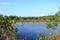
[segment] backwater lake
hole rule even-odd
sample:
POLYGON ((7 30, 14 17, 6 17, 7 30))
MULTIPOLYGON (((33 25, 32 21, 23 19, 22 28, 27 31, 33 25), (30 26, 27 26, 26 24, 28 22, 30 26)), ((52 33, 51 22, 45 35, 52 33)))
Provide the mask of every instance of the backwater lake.
MULTIPOLYGON (((45 23, 47 22, 18 22, 14 25, 14 29, 17 28, 18 30, 17 35, 17 39, 20 40, 21 37, 26 37, 27 40, 37 40, 39 38, 39 34, 42 33, 47 34, 45 35, 49 35, 50 32, 54 32, 54 30, 50 28, 51 29, 46 28, 46 24, 45 23)), ((58 28, 57 26, 56 31, 60 32, 60 24, 58 24, 58 28)))

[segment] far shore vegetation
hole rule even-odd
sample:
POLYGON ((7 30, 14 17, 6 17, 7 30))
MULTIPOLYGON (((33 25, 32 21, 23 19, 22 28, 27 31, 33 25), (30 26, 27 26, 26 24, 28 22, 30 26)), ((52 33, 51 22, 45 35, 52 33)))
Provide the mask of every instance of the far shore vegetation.
POLYGON ((60 11, 59 11, 54 15, 43 16, 37 17, 24 17, 12 16, 13 15, 9 16, 6 16, 0 15, 0 22, 2 20, 3 22, 4 19, 10 21, 8 20, 12 21, 13 20, 15 22, 60 22, 60 11))
POLYGON ((6 16, 5 14, 5 16, 1 14, 0 15, 0 21, 6 20, 10 21, 8 20, 12 21, 13 20, 15 22, 60 22, 60 8, 59 6, 59 11, 54 14, 54 15, 42 16, 37 17, 33 16, 29 17, 30 16, 26 17, 23 17, 19 16, 21 17, 10 15, 11 16, 6 16))

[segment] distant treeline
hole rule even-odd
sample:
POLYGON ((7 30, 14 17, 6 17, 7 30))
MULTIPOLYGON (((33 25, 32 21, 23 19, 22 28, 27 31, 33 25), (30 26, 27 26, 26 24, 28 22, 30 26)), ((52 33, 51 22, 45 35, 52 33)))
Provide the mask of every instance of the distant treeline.
POLYGON ((54 15, 43 16, 37 17, 24 17, 12 16, 6 16, 0 15, 0 21, 3 20, 12 20, 22 22, 60 22, 60 11, 58 12, 54 15))

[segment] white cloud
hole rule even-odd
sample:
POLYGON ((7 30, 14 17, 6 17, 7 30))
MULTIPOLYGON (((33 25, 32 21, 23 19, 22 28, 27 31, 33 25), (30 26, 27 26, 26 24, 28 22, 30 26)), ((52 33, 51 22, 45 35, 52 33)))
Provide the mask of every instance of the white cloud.
POLYGON ((0 5, 8 5, 9 3, 2 2, 1 4, 0 2, 0 5))

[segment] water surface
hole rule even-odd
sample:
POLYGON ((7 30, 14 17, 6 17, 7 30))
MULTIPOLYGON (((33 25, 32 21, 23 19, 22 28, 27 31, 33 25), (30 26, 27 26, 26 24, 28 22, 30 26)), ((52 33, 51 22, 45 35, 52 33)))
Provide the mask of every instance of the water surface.
MULTIPOLYGON (((28 40, 34 40, 38 39, 40 33, 44 33, 44 34, 48 35, 49 33, 55 31, 52 29, 48 29, 46 28, 46 24, 45 23, 47 22, 17 22, 14 27, 14 28, 18 28, 18 32, 17 35, 19 39, 22 37, 26 37, 27 39, 28 40)), ((59 32, 60 32, 60 28, 58 27, 55 29, 59 32)), ((60 26, 59 24, 58 26, 60 26)))

